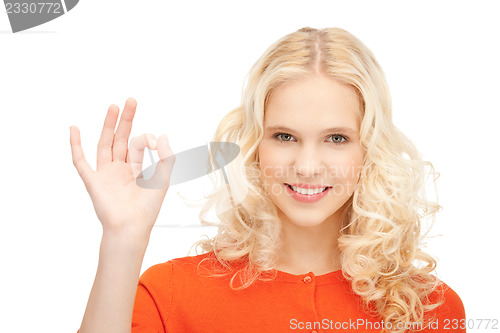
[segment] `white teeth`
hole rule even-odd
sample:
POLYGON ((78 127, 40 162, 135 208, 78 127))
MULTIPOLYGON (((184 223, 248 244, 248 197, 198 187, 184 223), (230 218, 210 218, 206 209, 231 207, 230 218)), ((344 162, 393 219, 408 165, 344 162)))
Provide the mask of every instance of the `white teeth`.
POLYGON ((290 185, 291 188, 295 191, 301 194, 307 195, 311 195, 316 194, 323 192, 326 188, 326 187, 314 189, 305 189, 297 187, 290 185))

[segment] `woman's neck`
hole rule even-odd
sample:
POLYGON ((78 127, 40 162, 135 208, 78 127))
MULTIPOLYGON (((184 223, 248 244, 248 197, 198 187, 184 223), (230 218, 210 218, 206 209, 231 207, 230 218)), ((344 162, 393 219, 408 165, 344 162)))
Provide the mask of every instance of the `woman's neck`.
POLYGON ((292 274, 304 274, 312 271, 316 275, 320 275, 341 269, 340 254, 337 244, 337 240, 340 234, 340 221, 334 214, 328 219, 316 226, 306 227, 299 226, 290 222, 286 218, 282 219, 283 244, 278 266, 278 270, 292 274))

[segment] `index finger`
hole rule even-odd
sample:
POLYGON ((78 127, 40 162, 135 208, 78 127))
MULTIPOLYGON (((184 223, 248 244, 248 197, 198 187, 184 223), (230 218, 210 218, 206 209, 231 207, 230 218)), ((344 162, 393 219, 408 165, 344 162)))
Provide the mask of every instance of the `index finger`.
POLYGON ((119 112, 119 107, 113 104, 108 108, 108 112, 106 116, 100 138, 98 143, 97 158, 97 171, 107 164, 112 162, 112 148, 114 132, 119 112))
POLYGON ((154 135, 148 133, 140 136, 134 137, 130 140, 130 145, 127 156, 127 163, 130 163, 133 171, 134 177, 135 179, 142 171, 142 167, 143 161, 144 151, 146 147, 150 149, 156 149, 156 139, 154 135))

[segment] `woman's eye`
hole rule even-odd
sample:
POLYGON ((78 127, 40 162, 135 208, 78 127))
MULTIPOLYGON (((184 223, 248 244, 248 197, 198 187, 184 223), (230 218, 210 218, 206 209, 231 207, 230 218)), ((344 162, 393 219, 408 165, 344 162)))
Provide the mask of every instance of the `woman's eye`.
POLYGON ((279 133, 275 135, 275 137, 279 137, 283 140, 281 141, 287 142, 291 140, 289 139, 293 136, 292 135, 285 133, 279 133))
POLYGON ((331 137, 333 138, 333 142, 336 143, 341 144, 346 142, 347 141, 346 137, 336 134, 338 135, 332 135, 331 137))
MULTIPOLYGON (((281 143, 291 142, 293 137, 293 136, 287 133, 280 132, 275 134, 274 137, 275 138, 281 143)), ((344 144, 348 142, 348 138, 342 135, 338 134, 333 134, 328 137, 333 138, 331 142, 332 142, 339 145, 344 144)))

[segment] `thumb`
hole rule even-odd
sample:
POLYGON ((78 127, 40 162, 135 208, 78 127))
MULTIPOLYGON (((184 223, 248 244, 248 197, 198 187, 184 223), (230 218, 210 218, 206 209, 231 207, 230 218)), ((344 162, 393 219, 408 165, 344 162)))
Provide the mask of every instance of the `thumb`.
POLYGON ((81 144, 80 133, 78 127, 74 126, 70 126, 70 141, 73 163, 84 183, 88 189, 88 184, 92 173, 94 172, 86 160, 81 144))
POLYGON ((174 166, 175 160, 175 156, 171 148, 170 148, 167 136, 164 134, 158 138, 157 147, 158 155, 160 160, 159 160, 154 173, 152 180, 161 188, 168 189, 170 182, 171 174, 174 166))
POLYGON ((155 189, 159 189, 168 190, 170 183, 171 174, 175 161, 175 156, 170 147, 166 135, 161 135, 158 139, 157 143, 157 147, 158 155, 160 159, 156 164, 154 173, 150 179, 146 180, 141 177, 137 179, 137 184, 144 188, 155 189))

